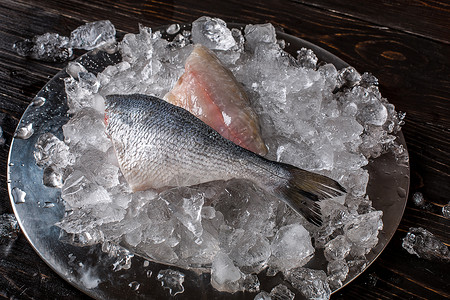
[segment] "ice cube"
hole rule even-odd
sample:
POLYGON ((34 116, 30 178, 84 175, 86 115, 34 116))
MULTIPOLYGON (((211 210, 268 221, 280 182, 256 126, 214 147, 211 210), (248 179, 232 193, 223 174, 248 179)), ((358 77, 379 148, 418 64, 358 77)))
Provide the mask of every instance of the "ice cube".
POLYGON ((135 247, 141 243, 143 234, 141 230, 133 230, 133 231, 125 233, 123 236, 126 243, 128 245, 135 247))
POLYGON ((73 244, 83 245, 91 245, 102 242, 104 241, 105 233, 103 228, 123 219, 126 211, 120 208, 109 205, 105 205, 105 203, 90 203, 79 209, 74 207, 71 213, 64 217, 64 219, 55 224, 67 233, 66 239, 71 237, 73 244))
POLYGON ((212 18, 205 16, 199 18, 192 23, 192 39, 195 44, 201 44, 211 49, 222 50, 228 50, 236 46, 236 43, 230 30, 224 21, 218 18, 212 18))
POLYGON ((338 83, 337 81, 338 73, 338 72, 336 68, 333 64, 328 63, 320 66, 317 70, 322 76, 325 80, 323 88, 324 93, 325 92, 330 93, 334 91, 338 83))
POLYGON ((51 133, 44 133, 39 137, 35 146, 36 150, 34 154, 37 166, 44 167, 54 164, 55 168, 59 168, 63 169, 70 165, 73 165, 75 162, 75 157, 70 151, 68 146, 51 133))
POLYGON ((171 237, 174 230, 174 225, 176 224, 172 218, 173 211, 169 207, 167 202, 160 197, 153 199, 149 197, 145 192, 133 193, 133 200, 132 205, 137 202, 145 203, 145 206, 141 207, 138 205, 134 208, 136 212, 137 218, 141 218, 138 216, 142 213, 147 221, 143 231, 143 240, 158 244, 165 242, 171 237), (152 199, 150 204, 148 199, 152 199))
POLYGON ((262 269, 266 267, 269 258, 271 254, 271 248, 268 239, 261 235, 262 234, 246 231, 242 235, 238 237, 229 253, 230 257, 236 265, 241 270, 246 273, 259 273, 262 269))
POLYGON ((360 153, 354 153, 346 151, 336 151, 334 155, 334 163, 333 165, 335 168, 349 170, 358 170, 362 167, 367 165, 368 161, 364 155, 360 153))
POLYGON ((247 291, 252 293, 259 292, 260 290, 260 283, 258 278, 257 275, 253 274, 244 274, 244 277, 242 283, 242 287, 244 291, 247 291))
POLYGON ((62 170, 54 165, 50 165, 44 169, 43 176, 43 182, 44 186, 61 188, 63 185, 63 170, 62 170))
POLYGON ((291 283, 293 287, 300 291, 306 299, 329 299, 331 294, 330 288, 326 280, 327 277, 324 271, 305 268, 297 268, 291 270, 287 272, 285 277, 287 281, 291 283))
POLYGON ((119 169, 118 167, 107 162, 107 158, 103 152, 99 150, 95 149, 90 149, 83 152, 83 154, 77 161, 74 168, 82 170, 86 177, 91 181, 97 183, 97 184, 106 188, 111 188, 119 184, 119 169))
POLYGON ((62 188, 62 197, 70 207, 81 207, 90 206, 93 204, 105 203, 109 203, 112 201, 109 194, 104 187, 100 186, 93 182, 89 180, 83 172, 79 170, 75 170, 74 172, 69 175, 66 179, 62 188))
POLYGON ((378 86, 378 80, 373 74, 366 72, 361 75, 360 86, 367 87, 378 86))
POLYGON ((211 283, 214 288, 220 291, 234 293, 241 289, 240 284, 240 280, 243 275, 226 253, 222 252, 218 252, 212 264, 211 271, 211 283))
POLYGON ((347 67, 340 70, 338 76, 338 81, 339 86, 352 87, 358 85, 361 79, 361 75, 357 72, 355 68, 351 67, 347 67))
POLYGON ((79 73, 85 73, 89 72, 85 69, 85 67, 83 66, 78 62, 71 61, 73 62, 69 62, 66 68, 66 72, 72 77, 77 80, 79 79, 79 73))
POLYGON ((116 31, 114 25, 108 20, 101 20, 99 21, 91 22, 80 26, 71 32, 70 37, 70 44, 73 48, 89 50, 99 47, 103 45, 115 42, 115 37, 116 31))
POLYGON ((186 267, 191 266, 200 266, 198 267, 210 266, 214 259, 220 248, 218 239, 210 234, 209 232, 205 231, 200 238, 196 238, 191 232, 184 230, 179 230, 180 226, 175 233, 180 240, 179 244, 176 246, 176 250, 179 257, 179 264, 186 267))
POLYGON ((232 35, 235 40, 237 48, 237 50, 242 51, 243 49, 245 40, 241 30, 236 28, 232 28, 231 31, 232 35))
POLYGON ((64 78, 65 89, 67 96, 67 103, 69 107, 69 113, 74 113, 79 111, 85 108, 92 108, 97 109, 100 113, 104 113, 103 104, 97 102, 101 102, 105 101, 101 97, 101 95, 96 94, 100 86, 99 80, 91 73, 80 72, 78 75, 78 81, 72 77, 64 78))
POLYGON ((151 28, 140 26, 138 35, 134 34, 126 34, 120 43, 120 50, 124 61, 125 61, 131 64, 138 62, 138 60, 146 60, 150 59, 153 53, 152 33, 151 28))
POLYGON ((318 59, 314 52, 310 49, 308 49, 304 47, 297 51, 297 60, 299 61, 300 65, 306 68, 315 69, 318 61, 318 59))
POLYGON ((344 232, 346 237, 352 242, 354 246, 352 250, 355 256, 361 256, 368 253, 378 242, 378 231, 383 228, 383 224, 381 219, 383 214, 383 211, 374 211, 366 214, 360 215, 353 219, 344 226, 344 232))
POLYGON ((351 244, 349 240, 343 235, 340 235, 330 241, 325 245, 324 252, 325 257, 330 263, 330 261, 339 260, 343 260, 350 252, 351 248, 351 244))
POLYGON ((329 263, 327 267, 327 272, 329 276, 327 279, 327 281, 331 287, 331 288, 336 289, 341 287, 343 283, 342 282, 346 279, 349 272, 349 268, 345 260, 336 260, 329 262, 329 263))
POLYGON ((375 99, 373 101, 366 103, 358 105, 359 111, 357 115, 358 121, 362 124, 369 124, 377 126, 382 126, 386 121, 388 117, 388 113, 386 108, 381 102, 375 99))
POLYGON ((359 197, 363 197, 366 193, 366 189, 369 178, 369 174, 367 170, 359 169, 356 170, 347 172, 346 176, 341 184, 343 184, 353 196, 359 197))
POLYGON ((99 83, 96 76, 92 73, 88 72, 80 72, 78 73, 79 87, 82 89, 91 94, 94 94, 98 92, 99 87, 99 83))
POLYGON ((272 255, 268 264, 272 267, 281 270, 287 270, 305 265, 312 257, 315 250, 311 242, 311 238, 309 233, 301 224, 290 224, 279 229, 274 238, 271 245, 272 255))
POLYGON ((350 142, 356 139, 359 139, 359 136, 363 133, 364 127, 356 121, 354 117, 345 117, 327 118, 325 119, 323 124, 324 128, 323 129, 328 136, 329 141, 334 145, 341 145, 345 143, 350 142))
POLYGON ((409 160, 409 156, 407 151, 404 146, 397 141, 393 141, 393 143, 389 145, 391 147, 389 147, 391 151, 394 155, 396 161, 399 166, 403 166, 407 167, 408 165, 409 160))
POLYGON ((266 236, 273 236, 274 221, 273 210, 277 202, 272 200, 271 196, 265 193, 253 183, 245 180, 232 180, 226 183, 225 188, 220 190, 220 193, 213 201, 215 209, 223 214, 226 224, 235 228, 252 228, 252 231, 256 233, 259 232, 266 236))
POLYGON ((352 274, 358 274, 364 271, 367 266, 367 259, 364 257, 357 257, 353 259, 347 261, 347 264, 349 268, 349 273, 352 274))
POLYGON ((245 44, 246 48, 252 51, 256 49, 257 45, 261 43, 276 44, 277 41, 275 29, 271 23, 267 23, 265 24, 258 24, 254 25, 250 24, 245 26, 244 33, 246 42, 245 44))
POLYGON ((270 293, 270 299, 277 300, 293 300, 295 297, 295 295, 289 288, 282 284, 279 284, 272 289, 270 293))
POLYGON ((215 217, 211 219, 202 218, 202 225, 205 231, 207 232, 216 239, 219 240, 219 230, 222 225, 224 225, 224 218, 222 213, 217 211, 215 213, 215 217))
POLYGON ((411 227, 408 233, 403 239, 402 247, 407 250, 410 254, 414 254, 421 258, 446 262, 450 262, 450 253, 449 248, 433 235, 432 233, 425 229, 420 227, 417 228, 411 227))
POLYGON ((222 248, 227 252, 231 252, 232 249, 236 246, 238 242, 244 234, 245 230, 241 228, 236 228, 229 226, 225 224, 221 224, 219 228, 219 238, 221 245, 222 248))
POLYGON ((121 246, 118 245, 110 242, 103 242, 102 245, 102 252, 107 253, 109 257, 113 257, 115 258, 115 262, 113 264, 113 269, 114 271, 127 270, 131 268, 132 264, 132 259, 135 255, 129 251, 121 246))
POLYGON ((70 45, 69 38, 55 33, 47 33, 38 36, 34 36, 31 40, 27 39, 20 41, 16 42, 13 47, 19 55, 32 58, 33 59, 52 62, 62 62, 66 61, 72 57, 73 51, 70 45))
POLYGON ((62 126, 66 142, 70 144, 70 147, 75 147, 80 150, 84 150, 90 147, 101 150, 103 152, 107 151, 111 146, 111 141, 106 137, 105 128, 103 122, 104 116, 97 111, 91 108, 86 108, 76 113, 66 124, 62 126))
POLYGON ((203 232, 203 228, 201 224, 201 213, 204 202, 204 195, 196 190, 188 187, 179 187, 181 188, 172 189, 160 194, 160 197, 171 204, 171 208, 178 220, 191 232, 192 232, 197 239, 200 238, 203 232))

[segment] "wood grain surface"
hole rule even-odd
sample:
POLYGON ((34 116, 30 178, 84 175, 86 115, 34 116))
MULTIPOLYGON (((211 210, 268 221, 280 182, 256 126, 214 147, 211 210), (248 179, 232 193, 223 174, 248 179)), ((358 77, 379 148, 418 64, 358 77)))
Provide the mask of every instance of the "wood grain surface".
MULTIPOLYGON (((111 20, 120 34, 137 31, 139 22, 149 27, 181 22, 190 22, 203 15, 220 17, 228 22, 251 23, 270 22, 286 32, 309 41, 331 52, 362 72, 367 71, 378 77, 382 94, 401 111, 406 112, 406 123, 403 130, 410 155, 411 169, 411 185, 408 204, 402 221, 393 239, 375 263, 353 282, 332 296, 333 299, 449 299, 450 295, 448 264, 420 259, 407 253, 401 246, 401 241, 410 227, 424 227, 446 244, 450 244, 450 220, 442 216, 442 206, 448 203, 450 198, 450 4, 444 1, 365 1, 363 5, 357 1, 340 0, 290 1, 230 1, 192 0, 168 1, 52 0, 1 0, 0 8, 0 120, 6 142, 0 149, 0 213, 12 213, 6 185, 6 168, 9 146, 20 117, 34 96, 65 64, 39 62, 20 57, 11 48, 15 41, 47 32, 56 32, 64 35, 85 22, 106 19, 111 20), (417 207, 410 201, 414 192, 422 192, 428 205, 426 209, 417 207)), ((38 257, 21 234, 17 239, 0 245, 0 297, 12 299, 79 299, 88 298, 57 275, 38 257)))

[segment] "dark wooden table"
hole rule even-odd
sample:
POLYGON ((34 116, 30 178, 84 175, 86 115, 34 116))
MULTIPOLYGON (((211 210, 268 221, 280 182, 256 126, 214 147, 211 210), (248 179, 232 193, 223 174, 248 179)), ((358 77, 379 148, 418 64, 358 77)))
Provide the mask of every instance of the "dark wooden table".
MULTIPOLYGON (((0 8, 0 113, 5 115, 2 122, 6 144, 0 147, 0 213, 12 213, 6 183, 6 168, 9 146, 18 120, 34 96, 49 79, 63 68, 65 64, 47 63, 29 60, 19 56, 12 50, 13 42, 47 32, 57 32, 64 35, 83 23, 108 18, 121 33, 137 31, 138 22, 148 26, 156 26, 180 22, 190 22, 203 15, 217 16, 228 22, 251 23, 271 22, 278 28, 316 44, 338 56, 361 71, 369 71, 379 78, 381 92, 401 111, 406 112, 406 124, 403 129, 411 160, 411 185, 408 204, 402 221, 391 242, 375 263, 353 282, 334 295, 332 299, 450 299, 449 265, 417 258, 407 253, 401 246, 401 241, 410 227, 424 227, 448 245, 450 241, 450 221, 442 216, 441 209, 450 199, 450 177, 449 173, 450 139, 450 7, 449 1, 415 0, 406 1, 368 0, 363 2, 338 0, 292 1, 239 1, 235 0, 221 1, 201 0, 158 1, 64 0, 1 0, 0 8), (412 194, 421 191, 428 205, 427 209, 417 208, 411 201, 412 194)), ((14 241, 0 245, 0 297, 14 299, 31 299, 88 298, 57 275, 35 254, 22 234, 14 241)))

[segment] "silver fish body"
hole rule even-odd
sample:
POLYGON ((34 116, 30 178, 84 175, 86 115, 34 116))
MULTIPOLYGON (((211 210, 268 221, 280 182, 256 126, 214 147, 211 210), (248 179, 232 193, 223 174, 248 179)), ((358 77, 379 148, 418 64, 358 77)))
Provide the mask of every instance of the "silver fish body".
POLYGON ((344 190, 338 183, 327 177, 302 170, 293 166, 268 160, 229 141, 199 119, 184 109, 152 96, 135 94, 131 95, 110 95, 106 97, 105 112, 106 132, 112 141, 122 173, 133 191, 149 189, 159 189, 172 186, 189 186, 217 180, 225 180, 240 178, 253 181, 262 188, 286 201, 291 207, 315 224, 321 224, 320 209, 315 201, 343 194, 344 190))

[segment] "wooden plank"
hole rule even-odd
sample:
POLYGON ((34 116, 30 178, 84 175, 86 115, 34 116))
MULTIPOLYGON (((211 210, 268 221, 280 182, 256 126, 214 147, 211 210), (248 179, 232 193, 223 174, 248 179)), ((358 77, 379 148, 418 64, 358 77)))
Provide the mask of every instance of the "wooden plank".
POLYGON ((379 0, 370 0, 362 2, 358 1, 332 0, 306 1, 302 0, 293 0, 296 2, 330 11, 373 23, 382 27, 388 27, 449 44, 450 42, 450 19, 449 21, 450 3, 447 1, 441 1, 427 0, 423 1, 417 0, 403 0, 399 1, 379 0))

